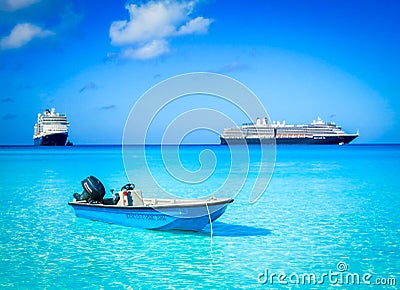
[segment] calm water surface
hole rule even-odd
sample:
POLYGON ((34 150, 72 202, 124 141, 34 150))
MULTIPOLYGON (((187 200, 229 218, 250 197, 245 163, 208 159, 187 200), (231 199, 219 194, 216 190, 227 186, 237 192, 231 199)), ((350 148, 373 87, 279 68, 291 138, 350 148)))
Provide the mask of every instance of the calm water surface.
MULTIPOLYGON (((121 155, 121 148, 117 146, 79 146, 60 148, 0 147, 0 288, 59 289, 85 288, 90 289, 147 289, 152 288, 191 289, 195 288, 242 289, 266 289, 272 285, 258 283, 258 273, 307 273, 322 274, 337 270, 338 262, 347 267, 344 273, 371 273, 373 282, 380 277, 395 277, 400 285, 400 146, 363 146, 351 145, 347 146, 290 146, 278 147, 275 171, 267 191, 256 204, 247 204, 249 187, 245 185, 242 191, 220 219, 213 224, 213 235, 211 240, 209 227, 198 233, 184 232, 165 232, 142 230, 76 218, 72 209, 67 204, 74 192, 81 191, 80 181, 88 175, 96 175, 109 188, 117 189, 127 182, 121 155)), ((182 164, 198 166, 198 153, 205 149, 214 150, 216 157, 229 155, 228 147, 212 146, 182 146, 181 151, 182 164)), ((207 181, 218 186, 226 172, 220 169, 221 174, 207 181)), ((156 150, 149 149, 148 155, 154 157, 152 162, 161 162, 156 150)), ((146 184, 141 184, 139 172, 136 184, 146 193, 146 184)), ((207 188, 199 186, 191 193, 195 195, 203 190, 207 195, 207 188)), ((249 180, 255 178, 250 164, 249 180)), ((286 287, 300 287, 289 283, 286 287)), ((327 280, 323 286, 330 287, 327 280)))

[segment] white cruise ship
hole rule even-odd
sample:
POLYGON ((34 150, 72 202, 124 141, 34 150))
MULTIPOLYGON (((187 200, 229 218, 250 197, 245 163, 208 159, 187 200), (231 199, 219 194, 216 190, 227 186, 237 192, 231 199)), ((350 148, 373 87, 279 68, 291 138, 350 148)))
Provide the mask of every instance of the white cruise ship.
POLYGON ((359 135, 358 132, 353 134, 348 134, 333 122, 324 122, 319 116, 318 119, 312 122, 308 125, 287 125, 285 121, 269 124, 267 118, 262 119, 258 117, 255 123, 248 123, 244 124, 240 127, 226 128, 220 137, 221 145, 242 144, 259 144, 262 142, 271 142, 275 139, 276 144, 340 144, 340 145, 349 143, 359 135))
POLYGON ((66 115, 62 115, 58 113, 55 113, 55 109, 52 107, 51 111, 47 109, 43 114, 38 113, 37 122, 34 126, 34 134, 33 136, 34 144, 40 146, 65 146, 68 136, 68 128, 69 124, 67 120, 66 115))

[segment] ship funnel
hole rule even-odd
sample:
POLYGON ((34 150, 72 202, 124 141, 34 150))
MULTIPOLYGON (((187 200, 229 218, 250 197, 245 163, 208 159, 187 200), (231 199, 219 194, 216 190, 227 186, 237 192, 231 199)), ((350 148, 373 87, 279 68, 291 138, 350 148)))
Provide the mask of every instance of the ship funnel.
POLYGON ((269 119, 265 118, 263 120, 263 125, 266 126, 267 126, 268 122, 268 120, 269 119))

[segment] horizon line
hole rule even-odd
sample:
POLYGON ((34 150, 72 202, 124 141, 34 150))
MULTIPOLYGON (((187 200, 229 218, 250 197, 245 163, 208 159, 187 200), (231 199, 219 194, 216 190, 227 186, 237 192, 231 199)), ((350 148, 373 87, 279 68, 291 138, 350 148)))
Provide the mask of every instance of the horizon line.
MULTIPOLYGON (((80 144, 73 144, 73 146, 39 146, 31 144, 0 144, 0 147, 47 147, 51 148, 58 147, 63 147, 86 146, 144 146, 178 146, 176 145, 183 146, 225 146, 227 145, 222 145, 218 143, 184 143, 179 144, 179 143, 175 144, 171 143, 165 144, 158 143, 140 144, 115 144, 109 143, 111 144, 93 143, 84 143, 80 144)), ((396 143, 397 142, 386 142, 388 143, 382 142, 384 143, 359 143, 345 144, 345 146, 355 146, 359 145, 363 146, 368 145, 400 145, 400 142, 396 143)), ((337 144, 320 144, 322 145, 315 144, 311 145, 303 144, 298 144, 288 145, 282 144, 278 145, 275 146, 281 146, 285 147, 298 146, 310 147, 317 146, 327 146, 331 145, 336 146, 340 146, 337 144)), ((251 144, 247 146, 252 146, 251 144)))

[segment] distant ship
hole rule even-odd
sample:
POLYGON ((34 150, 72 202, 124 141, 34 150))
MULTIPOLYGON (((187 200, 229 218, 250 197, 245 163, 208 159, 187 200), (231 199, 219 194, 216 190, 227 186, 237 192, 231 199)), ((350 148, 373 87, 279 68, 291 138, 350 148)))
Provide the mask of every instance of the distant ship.
POLYGON ((226 128, 220 137, 221 145, 244 144, 259 144, 262 142, 267 143, 272 141, 275 139, 276 144, 337 144, 341 145, 349 143, 357 137, 359 136, 358 132, 353 134, 349 134, 345 132, 333 122, 325 122, 320 117, 308 125, 287 125, 285 121, 269 124, 267 118, 257 118, 256 123, 245 123, 240 127, 226 128))
POLYGON ((33 136, 34 144, 38 146, 65 146, 68 136, 68 128, 69 124, 67 120, 66 115, 60 115, 59 113, 55 113, 55 109, 52 107, 51 111, 47 109, 43 114, 38 114, 37 122, 34 127, 34 134, 33 136))

